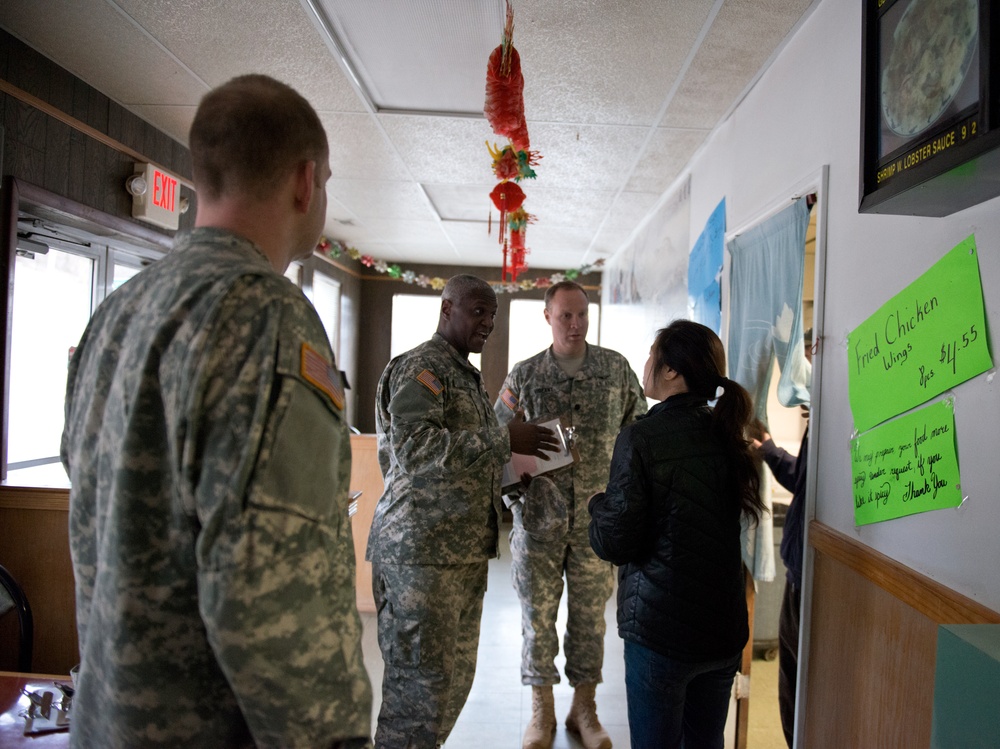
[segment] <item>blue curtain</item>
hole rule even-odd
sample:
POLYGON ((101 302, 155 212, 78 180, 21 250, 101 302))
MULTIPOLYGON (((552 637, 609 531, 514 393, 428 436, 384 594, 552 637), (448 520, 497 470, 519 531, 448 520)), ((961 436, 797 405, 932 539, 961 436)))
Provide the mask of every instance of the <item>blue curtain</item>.
POLYGON ((802 305, 805 238, 809 220, 809 209, 804 199, 798 199, 788 208, 730 241, 727 246, 732 258, 730 281, 731 297, 728 353, 730 377, 745 387, 753 397, 758 417, 766 422, 766 402, 773 362, 776 357, 780 373, 777 391, 778 402, 787 407, 809 403, 809 383, 811 370, 805 358, 803 339, 802 305))
MULTIPOLYGON (((728 248, 732 258, 730 277, 730 314, 728 354, 729 376, 749 391, 754 401, 756 415, 766 424, 767 399, 774 359, 777 358, 780 374, 777 390, 778 400, 787 407, 809 403, 810 368, 805 357, 803 341, 802 304, 805 238, 809 220, 809 209, 805 199, 799 199, 783 211, 730 241, 728 248)), ((743 525, 743 558, 756 581, 772 581, 775 576, 775 568, 769 470, 762 466, 761 494, 768 511, 756 526, 743 525)))

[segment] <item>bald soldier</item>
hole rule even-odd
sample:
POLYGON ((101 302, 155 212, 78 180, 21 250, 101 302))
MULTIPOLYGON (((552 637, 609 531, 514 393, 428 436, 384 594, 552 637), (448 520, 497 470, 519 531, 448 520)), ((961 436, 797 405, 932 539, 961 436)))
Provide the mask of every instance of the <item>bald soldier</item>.
POLYGON ((195 230, 179 235, 172 252, 123 285, 98 308, 70 362, 61 457, 71 479, 70 532, 81 661, 70 734, 71 746, 207 749, 238 747, 363 747, 370 743, 371 687, 362 661, 360 620, 356 608, 354 553, 347 504, 351 450, 340 379, 320 318, 302 293, 282 275, 291 261, 310 256, 324 226, 329 168, 327 137, 314 109, 293 89, 266 76, 238 77, 204 95, 190 130, 190 146, 198 201, 195 230))
POLYGON ((497 556, 501 504, 500 487, 502 468, 514 452, 542 457, 557 448, 554 433, 515 416, 506 427, 498 424, 479 372, 468 360, 469 352, 480 353, 493 328, 498 301, 490 285, 475 276, 462 275, 451 278, 443 289, 438 328, 430 340, 390 361, 379 382, 376 399, 379 460, 386 488, 376 507, 366 555, 373 564, 373 588, 378 620, 378 638, 385 665, 382 702, 375 739, 376 749, 433 749, 446 741, 471 690, 475 669, 488 559, 497 556))
POLYGON ((501 424, 524 416, 532 420, 546 421, 557 418, 573 429, 573 439, 580 459, 570 465, 531 479, 520 500, 512 504, 514 525, 511 536, 512 575, 522 606, 522 684, 533 686, 532 717, 523 739, 523 749, 551 748, 556 726, 552 688, 561 678, 554 661, 559 649, 556 619, 565 579, 568 613, 564 643, 566 676, 575 693, 565 725, 578 735, 585 749, 610 749, 611 743, 596 714, 595 690, 602 677, 605 626, 604 610, 613 588, 612 566, 596 557, 589 542, 587 503, 591 495, 606 488, 615 440, 620 429, 646 411, 646 402, 636 377, 625 358, 615 351, 587 344, 589 298, 583 288, 573 281, 562 281, 546 290, 544 316, 551 328, 553 343, 549 348, 514 366, 503 385, 494 409, 501 424))

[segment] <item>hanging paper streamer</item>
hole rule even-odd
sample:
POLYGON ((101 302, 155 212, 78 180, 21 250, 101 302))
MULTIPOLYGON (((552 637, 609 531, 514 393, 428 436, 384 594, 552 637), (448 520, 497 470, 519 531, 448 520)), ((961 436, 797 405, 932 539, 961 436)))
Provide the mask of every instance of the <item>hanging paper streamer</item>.
POLYGON ((504 248, 504 263, 502 271, 502 280, 516 283, 518 273, 527 268, 526 257, 529 251, 525 244, 527 224, 533 222, 535 217, 527 212, 522 207, 508 213, 507 226, 510 232, 509 246, 504 248))
MULTIPOLYGON (((537 152, 531 151, 524 111, 523 96, 524 81, 518 52, 513 45, 513 8, 507 0, 505 24, 500 45, 491 53, 488 61, 484 113, 495 133, 510 139, 510 144, 502 147, 486 143, 493 160, 492 170, 500 182, 490 194, 493 202, 500 212, 499 242, 503 248, 502 279, 515 282, 518 273, 526 268, 525 228, 529 218, 520 207, 525 198, 523 191, 514 183, 526 179, 533 179, 536 175, 533 168, 541 157, 537 152), (520 210, 521 214, 515 219, 510 218, 512 213, 520 210), (510 244, 506 237, 510 230, 510 244)), ((492 227, 492 213, 490 215, 490 232, 492 227)))
MULTIPOLYGON (((411 284, 440 291, 444 288, 447 279, 419 274, 414 271, 361 253, 358 249, 336 239, 329 239, 324 236, 320 239, 314 251, 320 255, 334 261, 343 261, 345 257, 364 264, 377 272, 404 283, 411 284)), ((490 284, 497 293, 513 293, 538 289, 545 289, 564 280, 574 280, 582 276, 603 268, 605 259, 601 258, 592 263, 552 274, 546 277, 523 279, 515 283, 506 279, 490 284)), ((526 223, 532 223, 534 218, 531 214, 526 214, 526 223)))
POLYGON ((513 10, 508 0, 506 8, 506 21, 501 43, 490 55, 487 69, 486 96, 484 112, 494 132, 511 140, 515 150, 529 151, 529 141, 524 112, 523 97, 524 80, 522 75, 519 54, 512 44, 513 26, 513 10))

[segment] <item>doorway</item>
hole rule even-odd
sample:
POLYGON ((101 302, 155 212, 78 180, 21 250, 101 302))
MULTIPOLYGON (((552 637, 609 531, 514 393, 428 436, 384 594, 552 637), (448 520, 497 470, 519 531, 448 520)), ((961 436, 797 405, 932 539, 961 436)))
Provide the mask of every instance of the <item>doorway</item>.
MULTIPOLYGON (((766 392, 767 425, 774 442, 792 455, 798 454, 807 420, 815 422, 820 418, 819 398, 822 364, 825 228, 828 170, 825 166, 814 175, 787 192, 768 207, 726 235, 728 249, 731 239, 753 229, 784 210, 792 201, 801 200, 811 204, 804 240, 802 274, 801 331, 812 330, 812 362, 811 382, 805 391, 810 410, 806 413, 792 399, 792 407, 782 406, 776 395, 778 377, 777 362, 771 362, 770 388, 766 392)), ((749 749, 782 749, 786 746, 778 706, 778 626, 781 603, 785 589, 786 573, 779 550, 784 534, 783 520, 793 493, 782 487, 765 467, 771 485, 768 490, 773 510, 770 542, 773 543, 774 574, 772 579, 757 578, 753 621, 752 658, 746 665, 753 687, 753 709, 748 711, 746 745, 749 749)), ((809 633, 809 614, 811 603, 811 561, 807 538, 802 538, 803 564, 800 613, 799 649, 795 714, 802 717, 806 695, 804 691, 809 633)), ((806 489, 801 508, 804 528, 815 515, 815 470, 812 466, 815 450, 808 450, 804 457, 806 469, 806 489)), ((724 341, 729 341, 729 326, 734 322, 728 312, 732 299, 732 255, 727 251, 723 276, 724 341)), ((786 335, 787 348, 796 342, 786 335)))

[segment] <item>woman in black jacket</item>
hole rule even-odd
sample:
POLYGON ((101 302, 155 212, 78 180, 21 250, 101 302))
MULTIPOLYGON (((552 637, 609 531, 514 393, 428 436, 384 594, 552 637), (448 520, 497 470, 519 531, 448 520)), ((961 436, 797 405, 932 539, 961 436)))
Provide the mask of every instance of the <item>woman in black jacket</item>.
POLYGON ((680 319, 658 332, 643 373, 645 395, 661 401, 643 418, 622 430, 617 440, 607 489, 590 500, 590 541, 597 555, 619 566, 618 618, 619 634, 625 641, 626 688, 632 749, 670 748, 721 749, 732 684, 749 634, 741 549, 741 519, 757 522, 764 507, 759 495, 759 473, 746 431, 753 416, 750 396, 740 385, 724 377, 725 355, 721 341, 709 327, 680 319), (708 404, 722 391, 714 408, 708 404))

